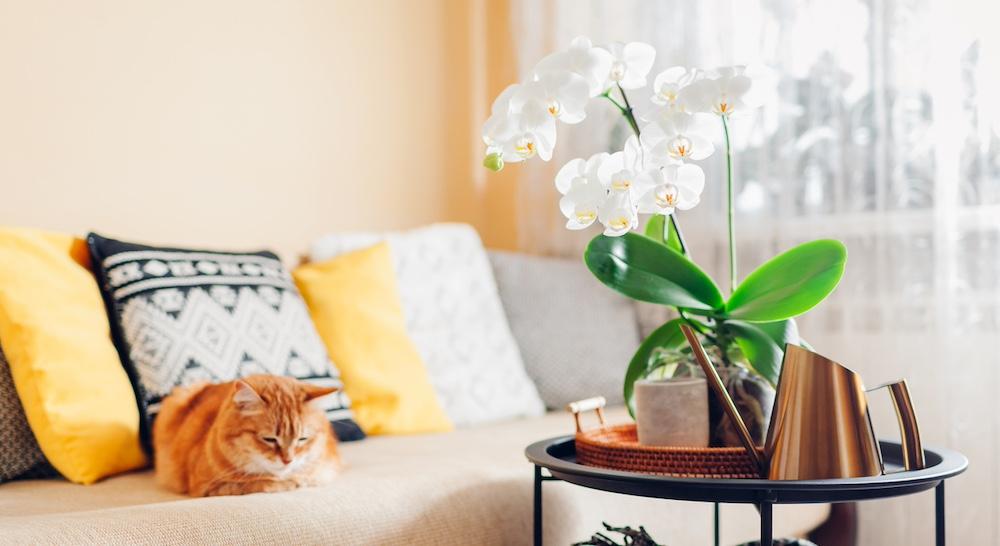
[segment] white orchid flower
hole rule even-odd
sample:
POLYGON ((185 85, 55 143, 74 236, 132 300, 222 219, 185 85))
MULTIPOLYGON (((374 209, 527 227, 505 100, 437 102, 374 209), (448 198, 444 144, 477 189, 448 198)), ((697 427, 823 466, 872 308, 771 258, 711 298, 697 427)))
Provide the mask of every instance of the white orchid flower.
POLYGON ((495 153, 500 155, 503 162, 519 162, 537 156, 546 161, 550 160, 556 140, 556 131, 555 120, 547 111, 544 105, 537 101, 528 101, 522 104, 515 104, 514 98, 522 86, 516 84, 508 87, 494 102, 491 115, 484 125, 483 132, 483 139, 487 146, 487 154, 495 153))
POLYGON ((509 162, 517 162, 532 158, 536 155, 544 161, 551 159, 556 140, 556 131, 555 120, 548 113, 544 106, 539 103, 532 101, 524 104, 520 111, 513 115, 512 125, 515 130, 504 142, 503 151, 503 160, 509 162))
POLYGON ((741 112, 749 109, 753 106, 745 100, 753 84, 753 80, 745 73, 745 67, 740 66, 717 68, 713 74, 686 87, 682 91, 683 99, 698 111, 707 112, 727 117, 737 112, 741 112))
POLYGON ((635 182, 643 167, 643 153, 638 137, 632 136, 626 140, 623 150, 609 155, 598 167, 597 175, 600 181, 612 192, 626 192, 632 195, 635 182))
POLYGON ((682 89, 704 76, 701 70, 675 66, 662 71, 655 77, 653 87, 654 93, 650 100, 655 104, 670 110, 687 111, 687 105, 678 100, 682 89))
POLYGON ((580 75, 567 71, 545 73, 540 75, 537 80, 521 85, 511 97, 511 109, 521 110, 528 101, 535 101, 542 105, 551 117, 569 124, 580 123, 586 116, 585 107, 589 98, 589 90, 587 82, 580 75))
POLYGON ((571 160, 564 165, 559 171, 556 176, 555 181, 556 188, 562 195, 566 195, 575 180, 579 178, 593 177, 598 180, 598 171, 601 164, 611 155, 603 152, 592 155, 589 159, 585 160, 581 158, 571 160))
POLYGON ((497 97, 491 107, 491 114, 484 124, 482 134, 483 139, 487 147, 487 152, 501 151, 505 141, 514 131, 514 120, 512 119, 510 105, 511 99, 521 84, 512 84, 505 88, 497 97))
POLYGON ((578 230, 587 228, 595 222, 599 211, 609 197, 607 191, 599 181, 593 178, 579 178, 574 180, 573 184, 567 194, 560 199, 559 207, 561 211, 567 219, 566 227, 571 230, 578 230))
POLYGON ((598 220, 605 228, 604 235, 619 236, 638 226, 638 215, 636 206, 637 196, 636 190, 643 185, 643 152, 639 139, 633 136, 626 140, 623 150, 609 155, 597 165, 597 178, 607 193, 605 200, 598 211, 598 220))
POLYGON ((642 141, 644 148, 649 151, 650 162, 665 165, 682 161, 701 160, 710 156, 714 151, 714 146, 711 140, 702 134, 705 130, 706 116, 681 112, 670 112, 645 126, 642 130, 642 141))
POLYGON ((619 236, 638 226, 637 197, 636 188, 652 188, 657 182, 651 178, 658 169, 641 170, 642 152, 638 138, 630 137, 626 142, 623 150, 610 155, 605 153, 596 154, 587 160, 577 159, 568 162, 556 175, 556 188, 564 195, 560 202, 560 208, 567 221, 566 227, 570 229, 583 229, 598 221, 605 227, 605 235, 619 236))
POLYGON ((599 210, 606 200, 608 193, 607 189, 601 182, 597 175, 598 168, 610 155, 606 153, 597 153, 587 160, 580 158, 569 161, 560 170, 557 174, 555 183, 558 191, 564 196, 559 201, 560 210, 567 219, 566 228, 576 230, 587 228, 596 221, 599 210))
POLYGON ((699 166, 691 164, 679 164, 649 171, 648 175, 640 178, 640 196, 637 204, 639 213, 652 213, 666 215, 672 214, 675 210, 689 210, 698 204, 704 187, 705 176, 703 170, 699 166))
POLYGON ((637 210, 630 192, 624 191, 611 191, 598 212, 598 221, 605 227, 604 235, 611 236, 621 236, 638 226, 638 217, 637 210))
POLYGON ((587 84, 589 97, 600 95, 606 88, 605 83, 613 61, 611 54, 607 50, 594 46, 588 38, 580 36, 574 39, 567 50, 557 52, 544 57, 536 66, 533 72, 538 79, 549 73, 571 72, 582 77, 587 84))
POLYGON ((518 91, 521 85, 516 83, 508 86, 498 95, 491 106, 491 118, 496 117, 502 117, 511 113, 511 100, 518 91))
POLYGON ((615 85, 619 85, 624 89, 636 89, 644 87, 647 83, 647 78, 655 59, 655 50, 651 45, 640 42, 631 42, 627 44, 616 42, 606 47, 613 59, 608 71, 604 90, 615 85))

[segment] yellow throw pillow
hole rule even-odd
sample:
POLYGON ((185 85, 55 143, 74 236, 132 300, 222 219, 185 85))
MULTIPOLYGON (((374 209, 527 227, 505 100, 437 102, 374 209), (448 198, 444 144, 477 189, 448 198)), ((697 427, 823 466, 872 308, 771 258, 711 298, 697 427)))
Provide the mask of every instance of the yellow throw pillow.
POLYGON ((98 286, 88 267, 89 261, 85 241, 72 237, 33 230, 0 228, 0 338, 28 421, 46 458, 63 476, 74 482, 88 484, 111 475, 145 466, 147 462, 139 442, 139 415, 134 392, 110 337, 108 320, 98 286))
POLYGON ((422 360, 406 332, 405 321, 397 290, 389 245, 382 243, 370 248, 342 255, 329 261, 304 265, 294 271, 293 276, 309 308, 316 327, 341 375, 357 421, 367 434, 398 434, 452 431, 453 426, 439 403, 422 360))

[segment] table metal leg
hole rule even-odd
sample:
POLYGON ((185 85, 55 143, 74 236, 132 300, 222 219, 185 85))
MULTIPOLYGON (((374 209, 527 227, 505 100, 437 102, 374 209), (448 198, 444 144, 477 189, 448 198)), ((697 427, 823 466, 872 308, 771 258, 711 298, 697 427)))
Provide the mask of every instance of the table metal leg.
POLYGON ((720 546, 720 506, 717 501, 714 505, 714 512, 713 516, 714 522, 714 546, 720 546))
POLYGON ((533 528, 533 540, 534 546, 542 546, 542 486, 543 480, 540 466, 535 465, 534 473, 533 528))
POLYGON ((760 540, 761 546, 773 546, 772 513, 772 503, 763 502, 759 504, 760 512, 760 530, 761 538, 760 540))
POLYGON ((936 533, 936 546, 945 546, 946 539, 945 532, 945 483, 943 479, 935 488, 935 511, 936 523, 935 527, 936 533))

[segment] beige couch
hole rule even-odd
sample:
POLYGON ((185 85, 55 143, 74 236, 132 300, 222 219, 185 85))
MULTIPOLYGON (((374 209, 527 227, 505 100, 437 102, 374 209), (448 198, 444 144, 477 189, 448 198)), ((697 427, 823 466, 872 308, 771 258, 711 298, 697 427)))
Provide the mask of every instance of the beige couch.
MULTIPOLYGON (((522 545, 531 544, 533 468, 523 455, 524 447, 535 440, 572 432, 572 418, 558 411, 543 417, 462 430, 450 434, 406 437, 375 437, 341 446, 346 469, 332 486, 285 493, 194 499, 174 495, 157 487, 149 470, 116 477, 91 486, 74 485, 62 480, 19 481, 0 486, 0 544, 295 544, 501 544, 522 545)), ((603 520, 617 524, 645 525, 660 541, 673 545, 711 544, 711 505, 626 497, 551 481, 544 485, 545 544, 564 545, 587 538, 603 520)), ((774 522, 778 535, 803 534, 826 520, 827 506, 777 507, 774 522)), ((758 532, 756 511, 750 506, 728 505, 723 507, 723 539, 726 545, 754 539, 758 532)), ((628 418, 619 408, 608 413, 613 422, 628 418)))
MULTIPOLYGON (((448 434, 401 437, 374 437, 341 445, 345 471, 332 486, 285 493, 195 499, 178 496, 157 487, 150 471, 118 476, 91 486, 74 485, 61 479, 18 481, 0 485, 0 544, 390 544, 531 544, 533 467, 524 457, 524 447, 535 441, 573 432, 573 420, 567 413, 557 412, 540 417, 463 429, 448 434)), ((499 293, 528 372, 551 407, 562 403, 558 397, 614 393, 620 389, 621 370, 640 340, 634 306, 595 282, 579 261, 566 262, 496 254, 492 256, 499 293), (619 322, 617 329, 602 323, 598 332, 588 332, 590 316, 619 322), (582 317, 576 310, 578 301, 586 301, 588 314, 582 317)), ((711 505, 627 497, 549 481, 544 486, 544 543, 559 546, 586 539, 605 522, 621 525, 645 525, 661 542, 673 546, 711 543, 711 505)), ((802 535, 819 525, 829 514, 826 506, 776 507, 775 524, 777 535, 802 535)), ((723 506, 723 543, 734 544, 759 537, 758 516, 751 506, 723 506)), ((612 423, 629 419, 620 407, 607 412, 612 423)))

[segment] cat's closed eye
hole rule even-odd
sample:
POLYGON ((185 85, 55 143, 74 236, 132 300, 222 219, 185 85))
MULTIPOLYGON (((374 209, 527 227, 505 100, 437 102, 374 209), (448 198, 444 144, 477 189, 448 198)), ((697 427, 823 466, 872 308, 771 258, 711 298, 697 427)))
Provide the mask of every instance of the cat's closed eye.
POLYGON ((302 436, 297 439, 299 443, 303 443, 307 442, 310 438, 307 436, 302 436))
POLYGON ((260 439, 264 442, 273 445, 277 445, 278 441, 276 437, 266 436, 262 436, 260 439))

